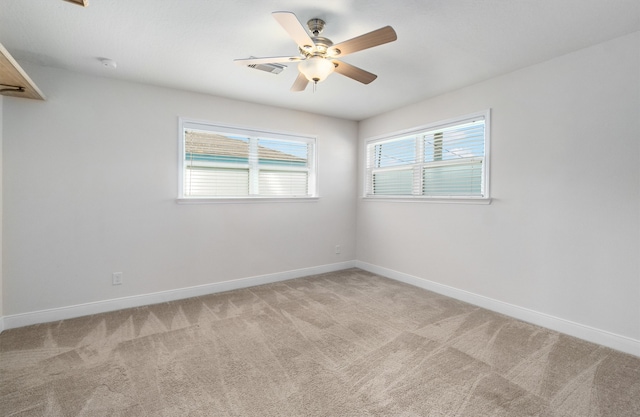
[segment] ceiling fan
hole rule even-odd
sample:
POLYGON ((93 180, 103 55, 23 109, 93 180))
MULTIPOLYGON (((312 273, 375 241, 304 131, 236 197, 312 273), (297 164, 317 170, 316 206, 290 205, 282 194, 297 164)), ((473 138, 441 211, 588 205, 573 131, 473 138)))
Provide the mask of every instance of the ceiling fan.
POLYGON ((346 63, 338 59, 352 53, 397 40, 397 34, 391 26, 387 26, 348 40, 335 44, 330 39, 319 36, 325 26, 325 22, 318 18, 311 19, 306 23, 312 36, 309 35, 294 13, 283 11, 272 12, 273 16, 287 32, 299 47, 299 56, 287 56, 239 59, 234 60, 237 64, 251 66, 265 64, 274 64, 290 62, 298 62, 299 73, 290 91, 304 91, 310 81, 316 84, 324 80, 334 71, 340 74, 365 84, 369 84, 376 79, 376 75, 362 69, 346 63))
POLYGON ((88 6, 88 0, 65 0, 65 1, 76 4, 81 6, 86 7, 88 6))

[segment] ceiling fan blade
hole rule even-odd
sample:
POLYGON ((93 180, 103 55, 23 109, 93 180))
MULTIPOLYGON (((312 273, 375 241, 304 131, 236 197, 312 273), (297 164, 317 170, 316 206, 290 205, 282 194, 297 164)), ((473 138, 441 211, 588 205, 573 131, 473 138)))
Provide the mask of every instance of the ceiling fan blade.
POLYGON ((391 26, 387 26, 376 30, 334 45, 329 48, 328 55, 334 57, 338 56, 342 57, 346 55, 397 40, 397 34, 391 26))
POLYGON ((273 16, 287 32, 300 48, 306 49, 314 46, 314 42, 310 37, 304 27, 297 18, 295 14, 291 12, 277 11, 272 13, 273 16))
POLYGON ((291 91, 296 92, 304 91, 305 90, 307 86, 309 81, 308 80, 302 73, 299 73, 299 74, 291 88, 291 91))
POLYGON ((76 4, 81 6, 86 7, 88 6, 88 0, 65 0, 65 1, 76 4))
POLYGON ((369 84, 377 78, 377 75, 374 74, 354 66, 338 60, 332 60, 335 66, 335 72, 360 82, 364 84, 369 84))
POLYGON ((302 57, 264 57, 262 58, 253 58, 239 59, 235 59, 234 62, 240 65, 254 65, 258 64, 279 63, 294 62, 299 61, 303 59, 302 57))

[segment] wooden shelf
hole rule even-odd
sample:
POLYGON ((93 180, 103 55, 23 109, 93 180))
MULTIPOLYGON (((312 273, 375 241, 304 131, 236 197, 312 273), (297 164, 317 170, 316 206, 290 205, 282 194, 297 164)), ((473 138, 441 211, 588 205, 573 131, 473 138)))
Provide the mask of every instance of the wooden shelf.
POLYGON ((28 98, 42 100, 46 99, 44 95, 4 47, 0 43, 0 90, 6 90, 0 92, 0 94, 7 96, 28 98), (17 89, 12 87, 23 87, 23 92, 17 89))

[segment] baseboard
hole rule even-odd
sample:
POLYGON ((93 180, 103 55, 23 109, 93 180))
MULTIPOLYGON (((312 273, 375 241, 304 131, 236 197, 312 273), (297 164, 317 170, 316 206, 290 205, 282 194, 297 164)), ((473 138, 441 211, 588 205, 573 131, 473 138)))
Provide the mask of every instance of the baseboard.
POLYGON ((282 281, 323 273, 336 271, 355 267, 355 260, 281 272, 214 283, 197 286, 120 298, 64 307, 6 316, 2 317, 0 321, 0 331, 8 329, 102 313, 128 308, 137 307, 188 298, 233 290, 282 281))
POLYGON ((459 289, 393 270, 360 261, 355 261, 356 267, 385 277, 399 281, 456 299, 527 322, 617 350, 640 357, 640 340, 630 338, 546 314, 459 289))
POLYGON ((355 267, 402 282, 447 296, 521 320, 630 354, 640 356, 640 341, 518 306, 407 274, 361 261, 348 261, 337 263, 281 272, 160 292, 120 298, 0 317, 0 332, 8 329, 102 313, 128 308, 137 307, 255 286, 282 281, 355 267))

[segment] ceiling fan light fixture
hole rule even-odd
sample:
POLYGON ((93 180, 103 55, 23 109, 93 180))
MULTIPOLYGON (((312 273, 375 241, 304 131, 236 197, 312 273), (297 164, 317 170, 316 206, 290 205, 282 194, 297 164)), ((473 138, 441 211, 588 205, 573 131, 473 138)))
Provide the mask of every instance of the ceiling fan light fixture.
POLYGON ((321 82, 324 80, 334 71, 335 67, 331 61, 319 56, 315 56, 300 62, 298 66, 299 71, 310 81, 316 83, 321 82))

